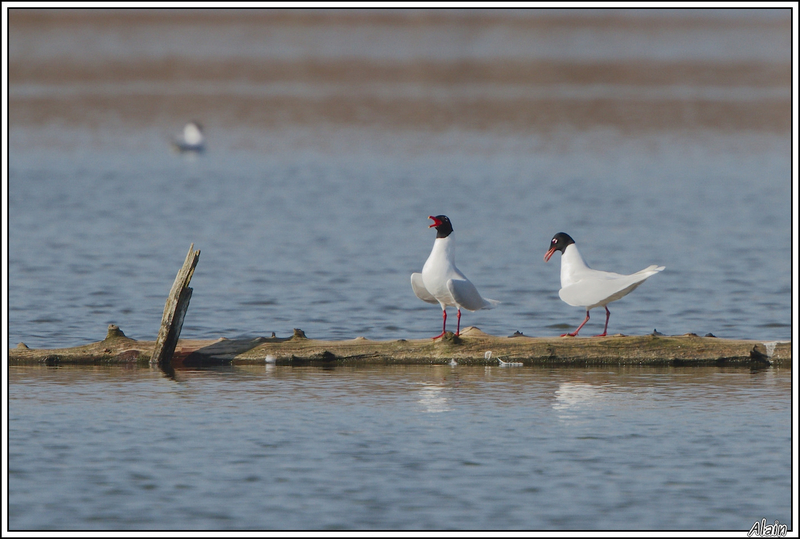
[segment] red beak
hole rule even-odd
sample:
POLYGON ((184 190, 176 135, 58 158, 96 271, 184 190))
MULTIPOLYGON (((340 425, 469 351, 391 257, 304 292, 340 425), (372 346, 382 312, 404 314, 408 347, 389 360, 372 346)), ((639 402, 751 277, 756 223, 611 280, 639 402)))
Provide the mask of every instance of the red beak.
POLYGON ((435 222, 433 224, 429 225, 429 229, 430 228, 436 227, 442 224, 442 221, 433 216, 429 216, 429 219, 431 219, 435 222))
POLYGON ((556 251, 556 249, 555 247, 551 247, 546 253, 544 257, 544 261, 547 262, 549 261, 552 256, 556 251))

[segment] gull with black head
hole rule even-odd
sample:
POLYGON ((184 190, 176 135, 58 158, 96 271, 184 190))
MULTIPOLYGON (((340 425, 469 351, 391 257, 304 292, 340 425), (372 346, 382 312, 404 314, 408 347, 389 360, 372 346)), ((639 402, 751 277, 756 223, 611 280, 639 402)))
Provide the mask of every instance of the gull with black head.
POLYGON ((411 285, 416 296, 426 302, 440 305, 443 313, 442 333, 432 338, 436 339, 445 335, 447 314, 445 308, 449 306, 457 308, 457 324, 456 337, 460 332, 461 308, 473 311, 493 308, 499 301, 483 298, 474 286, 455 265, 455 247, 452 223, 446 215, 429 216, 434 222, 428 227, 437 229, 436 238, 431 252, 420 273, 412 273, 411 278, 411 285))
POLYGON ((631 275, 627 275, 591 269, 585 262, 578 250, 574 240, 567 233, 559 232, 551 238, 550 247, 544 257, 546 263, 556 251, 561 252, 561 288, 558 295, 564 302, 572 306, 579 306, 586 309, 586 318, 574 332, 561 335, 562 336, 576 336, 589 319, 589 311, 593 308, 603 306, 606 312, 606 319, 603 333, 597 336, 602 337, 606 336, 610 312, 607 307, 608 303, 621 299, 639 286, 649 277, 665 269, 665 267, 653 265, 631 275))

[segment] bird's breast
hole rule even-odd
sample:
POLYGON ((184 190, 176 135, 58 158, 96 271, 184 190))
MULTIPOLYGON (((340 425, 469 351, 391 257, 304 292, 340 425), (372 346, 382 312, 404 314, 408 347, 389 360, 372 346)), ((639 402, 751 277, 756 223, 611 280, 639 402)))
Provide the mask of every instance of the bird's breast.
POLYGON ((577 248, 574 244, 567 246, 561 257, 561 269, 560 273, 561 283, 561 287, 564 288, 576 283, 586 277, 591 271, 584 261, 577 248))
POLYGON ((435 240, 434 247, 423 267, 422 273, 422 277, 425 287, 433 296, 442 301, 451 296, 447 286, 448 279, 459 278, 460 274, 453 263, 452 242, 448 241, 449 237, 435 240))

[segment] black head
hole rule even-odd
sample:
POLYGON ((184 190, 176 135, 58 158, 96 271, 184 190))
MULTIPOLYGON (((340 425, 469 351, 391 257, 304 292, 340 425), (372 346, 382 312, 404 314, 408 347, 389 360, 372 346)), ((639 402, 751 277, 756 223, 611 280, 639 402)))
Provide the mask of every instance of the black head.
POLYGON ((551 240, 549 249, 544 257, 545 262, 549 261, 549 260, 556 251, 559 251, 563 254, 567 246, 575 243, 573 239, 568 234, 561 232, 555 234, 551 240))
POLYGON ((448 236, 453 232, 453 228, 451 223, 448 217, 443 215, 439 215, 437 216, 429 216, 429 219, 431 219, 435 222, 428 227, 431 228, 436 228, 437 232, 436 238, 444 238, 448 236))

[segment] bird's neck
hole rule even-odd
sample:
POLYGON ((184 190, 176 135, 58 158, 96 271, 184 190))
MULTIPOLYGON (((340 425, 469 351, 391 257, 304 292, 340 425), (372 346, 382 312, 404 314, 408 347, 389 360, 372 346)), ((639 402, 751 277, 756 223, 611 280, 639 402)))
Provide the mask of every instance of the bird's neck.
POLYGON ((436 238, 429 259, 444 260, 451 264, 454 264, 455 256, 455 245, 453 232, 445 238, 436 238))
POLYGON ((589 269, 579 252, 575 244, 570 244, 564 250, 561 257, 561 284, 562 288, 566 287, 577 282, 580 278, 580 273, 584 270, 589 269))

